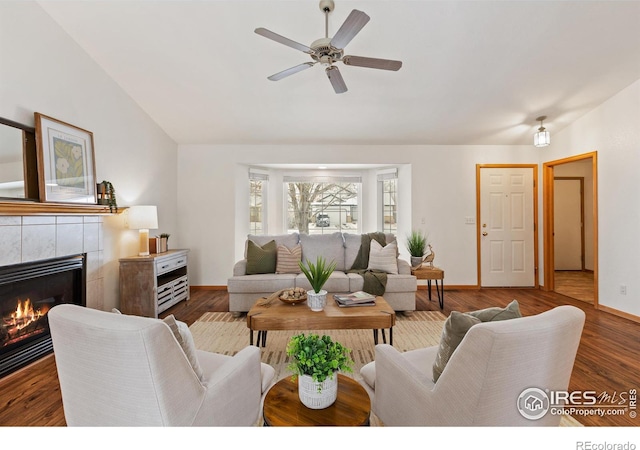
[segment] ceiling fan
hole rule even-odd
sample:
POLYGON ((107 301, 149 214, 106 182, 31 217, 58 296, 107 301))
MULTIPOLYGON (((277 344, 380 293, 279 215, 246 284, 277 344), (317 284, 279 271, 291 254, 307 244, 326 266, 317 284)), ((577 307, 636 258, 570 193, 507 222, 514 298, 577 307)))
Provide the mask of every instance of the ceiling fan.
POLYGON ((324 66, 327 75, 335 92, 339 94, 348 91, 338 67, 333 64, 339 60, 346 65, 396 71, 400 69, 402 65, 401 61, 356 56, 344 55, 344 48, 360 31, 369 22, 370 18, 365 12, 353 9, 343 24, 332 38, 328 38, 328 17, 335 7, 334 0, 320 0, 320 9, 325 15, 325 37, 316 40, 309 46, 296 42, 264 28, 256 28, 255 33, 277 42, 308 54, 314 61, 306 62, 282 71, 268 77, 269 80, 277 81, 311 67, 318 63, 324 66))

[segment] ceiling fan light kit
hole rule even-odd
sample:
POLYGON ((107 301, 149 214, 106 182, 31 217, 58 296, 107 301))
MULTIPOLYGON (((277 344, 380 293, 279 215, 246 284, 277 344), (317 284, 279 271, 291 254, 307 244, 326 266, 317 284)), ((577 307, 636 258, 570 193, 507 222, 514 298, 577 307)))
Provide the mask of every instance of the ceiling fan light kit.
POLYGON ((334 0, 320 0, 320 9, 325 15, 325 37, 316 40, 309 46, 299 43, 264 28, 256 28, 255 33, 279 43, 308 54, 314 62, 306 62, 282 71, 268 77, 272 81, 277 81, 311 67, 318 63, 325 67, 325 71, 335 93, 344 93, 348 90, 338 67, 334 65, 338 61, 346 65, 385 70, 396 71, 402 67, 402 61, 348 55, 344 55, 344 48, 361 30, 370 20, 369 16, 363 12, 355 9, 352 11, 333 37, 329 39, 328 32, 328 17, 335 7, 334 0))

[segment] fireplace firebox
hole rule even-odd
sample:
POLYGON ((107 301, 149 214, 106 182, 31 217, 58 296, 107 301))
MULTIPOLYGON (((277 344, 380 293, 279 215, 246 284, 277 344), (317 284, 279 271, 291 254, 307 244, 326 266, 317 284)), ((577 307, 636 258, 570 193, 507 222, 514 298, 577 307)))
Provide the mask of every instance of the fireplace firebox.
POLYGON ((86 306, 86 253, 1 267, 0 268, 0 378, 19 369, 53 351, 48 322, 47 313, 54 305, 65 303, 70 303, 86 306))

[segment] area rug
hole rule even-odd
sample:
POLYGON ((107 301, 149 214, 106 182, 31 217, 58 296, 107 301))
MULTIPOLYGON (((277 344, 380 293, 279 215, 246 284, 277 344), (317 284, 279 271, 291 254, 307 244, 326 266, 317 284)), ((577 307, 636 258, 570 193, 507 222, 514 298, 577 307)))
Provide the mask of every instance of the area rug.
MULTIPOLYGON (((204 314, 190 326, 196 347, 199 349, 227 355, 234 355, 249 344, 250 335, 245 316, 234 318, 229 312, 210 312, 204 314)), ((442 330, 446 318, 442 313, 435 311, 415 311, 410 316, 398 315, 393 330, 393 346, 401 352, 439 344, 442 330)), ((334 340, 351 349, 354 362, 353 373, 344 374, 360 381, 360 368, 375 359, 375 346, 372 330, 314 330, 313 333, 329 335, 334 340)), ((300 330, 289 330, 285 331, 268 331, 266 348, 261 348, 261 360, 275 368, 277 380, 292 374, 287 368, 286 346, 290 337, 296 334, 310 331, 300 330)), ((562 417, 561 426, 581 426, 575 419, 562 417)), ((379 335, 379 343, 382 343, 382 335, 379 335)), ((254 332, 254 339, 257 340, 257 332, 254 332)), ((377 423, 372 419, 372 425, 377 423)))

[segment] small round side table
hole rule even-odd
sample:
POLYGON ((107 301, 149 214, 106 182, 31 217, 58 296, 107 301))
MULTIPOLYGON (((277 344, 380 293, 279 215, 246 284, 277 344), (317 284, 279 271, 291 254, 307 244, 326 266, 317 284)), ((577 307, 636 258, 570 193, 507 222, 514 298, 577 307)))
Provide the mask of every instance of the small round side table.
POLYGON ((327 408, 317 410, 309 408, 302 404, 299 398, 297 380, 293 381, 290 375, 278 381, 268 392, 264 399, 263 416, 265 426, 369 426, 369 421, 371 405, 369 396, 363 387, 353 378, 338 374, 338 392, 336 402, 327 408))

